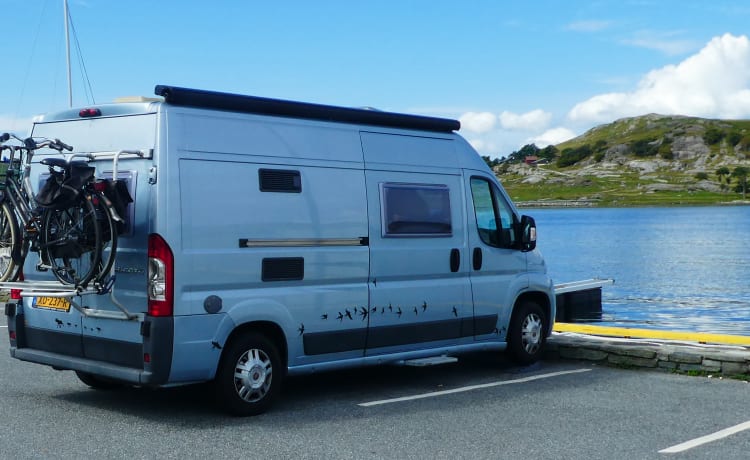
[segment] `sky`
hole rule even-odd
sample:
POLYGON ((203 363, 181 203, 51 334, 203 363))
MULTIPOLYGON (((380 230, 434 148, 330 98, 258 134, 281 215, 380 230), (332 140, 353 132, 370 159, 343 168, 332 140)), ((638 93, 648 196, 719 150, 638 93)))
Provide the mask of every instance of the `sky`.
MULTIPOLYGON (((343 0, 290 1, 230 0, 200 1, 187 0, 67 0, 76 38, 71 44, 73 106, 108 103, 121 96, 153 96, 154 85, 162 84, 350 107, 373 107, 381 110, 460 119, 460 133, 483 155, 503 157, 531 142, 540 147, 570 139, 598 125, 624 117, 655 113, 730 119, 750 118, 750 2, 743 0, 557 0, 517 1, 489 0, 385 0, 374 2, 343 0)), ((0 0, 3 23, 0 45, 3 70, 0 74, 0 131, 28 132, 33 116, 68 107, 64 30, 63 0, 0 0)))

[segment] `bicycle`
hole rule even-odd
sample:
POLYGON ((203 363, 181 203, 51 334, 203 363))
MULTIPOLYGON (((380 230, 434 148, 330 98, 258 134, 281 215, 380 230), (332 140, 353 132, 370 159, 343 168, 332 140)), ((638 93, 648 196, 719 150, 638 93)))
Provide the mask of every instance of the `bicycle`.
POLYGON ((72 151, 72 147, 56 139, 21 139, 13 135, 3 134, 0 138, 0 144, 13 137, 24 145, 1 145, 0 151, 8 150, 10 154, 0 209, 0 281, 15 281, 19 276, 29 250, 38 252, 40 259, 36 270, 43 271, 50 270, 61 283, 84 289, 93 281, 95 289, 101 293, 107 293, 115 278, 108 278, 114 263, 119 226, 123 221, 107 194, 118 193, 114 181, 94 179, 94 168, 89 166, 86 161, 74 160, 81 157, 94 160, 89 154, 72 154, 64 158, 44 158, 39 163, 48 166, 49 177, 35 196, 30 181, 31 161, 36 150, 46 147, 59 151, 72 151))

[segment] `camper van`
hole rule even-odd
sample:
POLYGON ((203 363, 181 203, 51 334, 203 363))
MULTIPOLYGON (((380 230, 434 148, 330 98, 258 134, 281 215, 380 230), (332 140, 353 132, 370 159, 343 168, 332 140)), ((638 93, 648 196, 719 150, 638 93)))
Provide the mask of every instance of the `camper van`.
MULTIPOLYGON (((479 154, 457 132, 461 125, 455 120, 280 100, 159 85, 153 99, 72 109, 46 115, 34 121, 32 137, 58 138, 73 147, 73 154, 88 154, 98 177, 123 180, 132 198, 118 242, 110 286, 98 292, 72 291, 38 268, 32 252, 23 268, 23 281, 12 283, 14 300, 5 305, 12 357, 75 372, 81 381, 96 390, 122 385, 161 387, 212 381, 221 406, 237 416, 265 412, 279 395, 281 383, 287 376, 366 365, 438 363, 469 351, 506 351, 517 363, 526 364, 539 360, 555 318, 555 295, 544 261, 537 249, 535 220, 520 214, 479 154)), ((30 181, 38 187, 46 170, 38 161, 61 153, 40 150, 35 157, 30 181)))

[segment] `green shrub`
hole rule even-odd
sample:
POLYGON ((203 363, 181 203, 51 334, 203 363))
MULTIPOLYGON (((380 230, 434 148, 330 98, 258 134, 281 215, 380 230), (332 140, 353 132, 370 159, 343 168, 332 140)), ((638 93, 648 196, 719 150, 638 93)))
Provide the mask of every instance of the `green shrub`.
POLYGON ((709 127, 711 128, 707 128, 703 136, 704 141, 709 145, 713 145, 719 143, 726 136, 724 131, 714 127, 709 127))
POLYGON ((631 149, 634 154, 639 157, 644 157, 653 156, 657 154, 659 147, 655 144, 654 140, 643 139, 633 142, 631 145, 631 149))
POLYGON ((735 146, 741 142, 743 138, 743 135, 739 132, 735 131, 731 131, 727 137, 727 140, 730 146, 735 146))
POLYGON ((584 145, 575 149, 571 148, 565 149, 561 154, 556 163, 558 167, 565 167, 570 166, 586 158, 592 154, 592 148, 588 145, 584 145))

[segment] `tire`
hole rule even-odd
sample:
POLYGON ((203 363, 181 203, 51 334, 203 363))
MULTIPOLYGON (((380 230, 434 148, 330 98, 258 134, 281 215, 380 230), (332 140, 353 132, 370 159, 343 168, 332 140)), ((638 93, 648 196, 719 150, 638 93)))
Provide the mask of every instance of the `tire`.
POLYGON ((98 273, 100 269, 101 243, 101 230, 96 217, 96 210, 89 197, 84 197, 71 207, 60 210, 47 208, 43 215, 42 248, 46 261, 50 264, 51 270, 56 278, 64 284, 74 285, 78 287, 85 287, 98 273))
POLYGON ((117 246, 117 229, 111 214, 108 209, 103 198, 98 194, 93 196, 93 200, 96 211, 96 214, 101 236, 101 248, 99 252, 100 258, 94 279, 96 283, 104 285, 109 277, 115 261, 117 246))
POLYGON ((247 333, 235 339, 225 351, 219 366, 214 383, 219 404, 230 414, 238 416, 248 416, 261 414, 269 409, 279 393, 283 376, 282 362, 277 347, 264 335, 257 333, 247 333))
POLYGON ((11 281, 15 281, 19 273, 21 264, 17 262, 15 255, 19 254, 22 243, 17 221, 15 214, 7 202, 3 202, 0 208, 0 282, 11 281))
POLYGON ((117 382, 101 378, 93 375, 89 373, 79 371, 75 371, 76 375, 81 382, 94 389, 99 390, 110 390, 118 388, 124 385, 117 382))
POLYGON ((546 333, 548 325, 548 321, 545 313, 541 306, 532 301, 523 301, 516 309, 513 313, 509 327, 507 341, 509 354, 512 360, 519 364, 526 365, 531 364, 539 360, 543 354, 546 342, 546 333))

